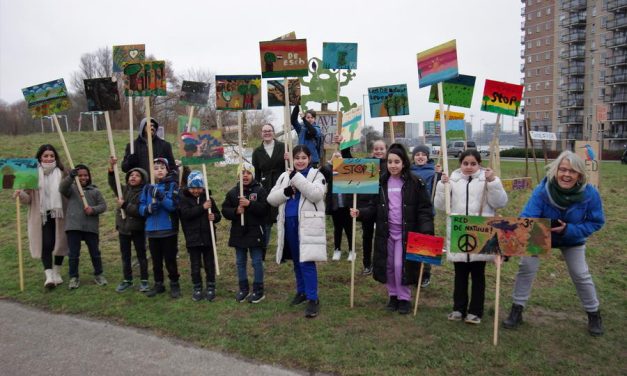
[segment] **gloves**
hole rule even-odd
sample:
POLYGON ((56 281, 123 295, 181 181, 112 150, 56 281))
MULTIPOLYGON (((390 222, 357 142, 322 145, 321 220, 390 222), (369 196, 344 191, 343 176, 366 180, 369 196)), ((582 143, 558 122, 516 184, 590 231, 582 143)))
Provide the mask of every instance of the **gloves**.
POLYGON ((283 192, 286 197, 290 197, 294 195, 294 188, 293 190, 292 186, 287 186, 284 190, 283 192))
POLYGON ((147 208, 148 213, 152 214, 156 212, 158 209, 158 204, 156 203, 152 203, 148 205, 147 208))
POLYGON ((79 169, 75 168, 71 170, 69 174, 69 177, 72 179, 76 178, 78 174, 78 170, 79 169))
POLYGON ((156 185, 149 185, 147 189, 150 196, 158 200, 162 200, 164 197, 164 193, 159 190, 156 185))

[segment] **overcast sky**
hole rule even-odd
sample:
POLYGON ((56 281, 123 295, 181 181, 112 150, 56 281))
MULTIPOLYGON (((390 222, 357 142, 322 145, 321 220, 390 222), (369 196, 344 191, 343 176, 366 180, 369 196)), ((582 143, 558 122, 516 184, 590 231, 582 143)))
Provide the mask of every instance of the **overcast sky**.
MULTIPOLYGON (((259 41, 269 40, 294 30, 298 37, 307 39, 309 57, 322 55, 322 42, 358 42, 358 67, 354 81, 342 89, 342 93, 360 105, 368 87, 407 83, 411 115, 395 117, 397 121, 418 122, 432 120, 437 104, 428 103, 428 88, 418 89, 416 53, 456 38, 460 73, 478 76, 471 109, 451 108, 466 113, 467 120, 474 114, 473 126, 478 130, 480 119, 495 122, 496 114, 479 111, 485 78, 520 84, 521 2, 512 0, 375 0, 261 1, 256 0, 220 1, 111 0, 105 1, 67 0, 0 0, 0 99, 13 102, 22 98, 21 88, 63 77, 68 84, 72 73, 77 69, 81 55, 105 46, 144 43, 148 54, 171 61, 179 74, 191 68, 208 69, 217 74, 260 74, 259 41)), ((505 117, 506 130, 511 128, 512 117, 505 117)), ((367 123, 379 124, 383 119, 372 121, 367 116, 367 123)))

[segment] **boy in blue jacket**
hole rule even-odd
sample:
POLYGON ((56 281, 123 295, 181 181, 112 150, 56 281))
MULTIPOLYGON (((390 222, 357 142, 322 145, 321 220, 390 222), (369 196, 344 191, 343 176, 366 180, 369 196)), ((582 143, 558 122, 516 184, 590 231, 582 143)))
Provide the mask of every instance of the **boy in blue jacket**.
POLYGON ((302 123, 298 121, 298 116, 300 109, 299 105, 296 105, 291 115, 291 123, 298 135, 298 144, 307 146, 311 152, 311 162, 313 167, 317 168, 320 162, 322 151, 322 133, 320 127, 316 121, 316 113, 314 110, 310 109, 305 112, 302 123))
POLYGON ((170 294, 172 298, 180 298, 179 274, 176 260, 178 249, 177 244, 178 222, 177 212, 178 196, 178 188, 175 174, 170 174, 168 162, 165 158, 155 158, 154 163, 154 173, 156 184, 146 184, 141 194, 139 213, 146 218, 145 227, 146 235, 148 239, 150 252, 153 263, 154 285, 151 291, 147 292, 146 296, 152 297, 165 292, 163 268, 164 260, 170 282, 170 294))

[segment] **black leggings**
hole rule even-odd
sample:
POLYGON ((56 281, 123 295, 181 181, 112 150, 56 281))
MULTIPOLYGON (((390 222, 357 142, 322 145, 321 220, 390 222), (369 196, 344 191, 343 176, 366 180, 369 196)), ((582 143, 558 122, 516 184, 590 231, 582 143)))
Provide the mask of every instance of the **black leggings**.
POLYGON ((153 264, 154 281, 157 282, 163 283, 164 279, 163 266, 164 261, 168 273, 168 277, 171 282, 178 282, 179 278, 178 268, 176 259, 178 250, 177 239, 177 234, 162 238, 149 238, 149 246, 153 264))
POLYGON ((373 242, 374 230, 375 222, 371 221, 366 222, 362 222, 362 233, 363 255, 363 264, 364 268, 370 268, 372 265, 372 258, 373 242))
POLYGON ((335 249, 341 249, 342 230, 344 231, 347 237, 349 250, 352 250, 352 217, 350 217, 350 208, 339 208, 331 214, 333 222, 334 228, 334 243, 335 249))
MULTIPOLYGON (((41 257, 43 265, 45 270, 52 268, 53 258, 52 254, 55 246, 56 240, 56 220, 48 215, 46 222, 42 227, 42 248, 41 257)), ((62 265, 63 261, 63 256, 54 256, 54 265, 62 265)))
POLYGON ((143 231, 132 231, 130 235, 120 234, 119 235, 120 250, 121 254, 124 279, 129 281, 133 279, 132 272, 132 252, 131 243, 135 244, 135 248, 139 265, 141 280, 148 280, 148 271, 146 253, 146 243, 145 232, 143 231))
POLYGON ((485 294, 485 271, 486 261, 476 261, 474 262, 454 262, 455 271, 454 292, 454 311, 458 311, 465 315, 468 313, 473 314, 479 317, 483 317, 485 294), (468 282, 469 273, 472 281, 470 305, 468 303, 468 282))

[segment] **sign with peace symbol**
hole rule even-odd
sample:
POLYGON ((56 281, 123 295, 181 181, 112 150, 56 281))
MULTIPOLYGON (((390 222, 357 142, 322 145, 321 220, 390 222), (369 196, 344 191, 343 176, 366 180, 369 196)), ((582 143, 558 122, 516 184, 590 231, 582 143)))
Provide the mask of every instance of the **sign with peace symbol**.
POLYGON ((477 240, 474 235, 468 234, 464 234, 459 237, 457 244, 459 249, 463 252, 467 253, 471 253, 477 246, 477 240))

